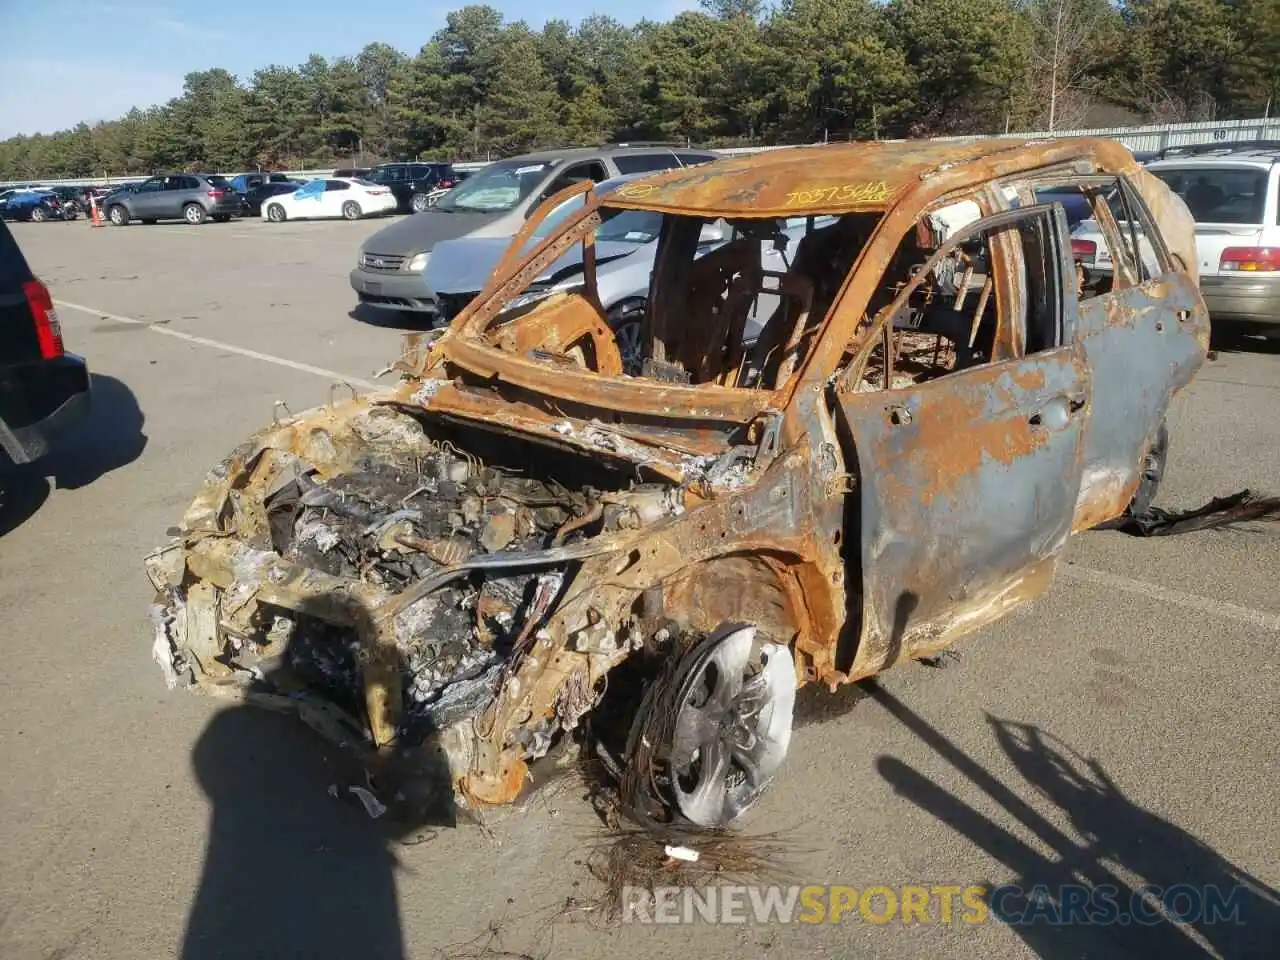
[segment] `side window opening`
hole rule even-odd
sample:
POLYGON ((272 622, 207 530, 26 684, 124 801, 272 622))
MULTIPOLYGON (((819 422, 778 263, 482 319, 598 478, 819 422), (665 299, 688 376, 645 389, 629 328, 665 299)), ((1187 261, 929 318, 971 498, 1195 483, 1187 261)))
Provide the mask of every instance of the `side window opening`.
POLYGON ((1172 261, 1154 221, 1141 198, 1124 178, 1119 178, 1114 192, 1108 195, 1108 202, 1117 225, 1124 237, 1130 262, 1138 269, 1138 282, 1145 282, 1172 270, 1172 261))
POLYGON ((860 392, 905 388, 998 360, 998 344, 1016 330, 1027 354, 1054 348, 1065 340, 1062 263, 1054 223, 1047 207, 1040 205, 965 225, 948 235, 939 231, 940 219, 926 214, 901 241, 847 353, 849 359, 842 375, 843 389, 860 392), (1021 295, 1008 304, 996 293, 1002 267, 1021 295), (1001 255, 1012 249, 1013 258, 1001 255))
POLYGON ((1036 203, 1058 203, 1063 207, 1071 234, 1071 251, 1076 273, 1074 286, 1080 302, 1153 279, 1170 269, 1171 262, 1161 237, 1142 201, 1122 176, 1097 175, 1020 184, 1020 193, 1033 195, 1036 203))
POLYGON ((570 165, 551 181, 541 195, 542 200, 548 198, 570 186, 588 180, 599 183, 609 178, 603 165, 598 160, 570 165))

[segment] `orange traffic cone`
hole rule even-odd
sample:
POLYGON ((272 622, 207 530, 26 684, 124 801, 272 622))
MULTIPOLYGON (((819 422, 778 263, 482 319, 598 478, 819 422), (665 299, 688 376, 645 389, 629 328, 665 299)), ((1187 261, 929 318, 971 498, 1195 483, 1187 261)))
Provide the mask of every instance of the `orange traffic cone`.
POLYGON ((97 205, 96 196, 91 194, 90 198, 91 208, 91 226, 96 227, 104 227, 104 222, 97 205))

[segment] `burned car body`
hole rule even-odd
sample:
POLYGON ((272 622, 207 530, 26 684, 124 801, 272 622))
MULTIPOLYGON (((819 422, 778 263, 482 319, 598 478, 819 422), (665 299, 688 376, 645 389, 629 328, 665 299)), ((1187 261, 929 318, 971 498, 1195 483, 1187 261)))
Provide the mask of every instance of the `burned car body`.
POLYGON ((646 177, 600 199, 584 183, 549 199, 515 239, 484 290, 442 334, 407 337, 398 386, 289 418, 257 434, 214 470, 171 543, 147 559, 157 596, 155 654, 172 682, 288 707, 374 764, 428 749, 447 761, 451 791, 465 804, 507 803, 522 789, 531 759, 611 705, 627 729, 610 754, 633 810, 710 826, 733 820, 771 779, 786 753, 795 688, 810 681, 832 688, 938 651, 1045 590, 1067 537, 1120 515, 1149 490, 1169 399, 1194 376, 1208 349, 1208 318, 1194 281, 1175 254, 1185 246, 1181 204, 1115 142, 1086 141, 862 144, 779 151, 646 177), (644 370, 628 377, 595 291, 594 232, 604 219, 628 208, 665 215, 644 322, 644 370), (1114 287, 1101 293, 1080 286, 1061 205, 1036 203, 1043 187, 1080 190, 1119 254, 1114 287), (549 296, 522 297, 529 284, 572 245, 582 244, 583 286, 549 296), (579 190, 588 201, 540 243, 524 249, 542 216, 579 190), (798 216, 811 226, 785 263, 766 261, 767 241, 798 216), (722 217, 735 230, 731 242, 698 257, 700 228, 722 217), (777 301, 757 340, 744 343, 744 320, 763 294, 777 301), (1131 214, 1124 235, 1104 198, 1119 190, 1131 214))

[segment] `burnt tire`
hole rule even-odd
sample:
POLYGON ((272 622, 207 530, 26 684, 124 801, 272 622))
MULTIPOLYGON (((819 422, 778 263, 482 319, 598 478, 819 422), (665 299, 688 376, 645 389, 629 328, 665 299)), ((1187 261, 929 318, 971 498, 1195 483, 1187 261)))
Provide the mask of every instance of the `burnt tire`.
POLYGON ((354 201, 347 201, 342 206, 342 215, 344 219, 351 221, 360 219, 363 214, 363 212, 359 204, 354 201))
POLYGON ((195 225, 200 225, 204 223, 208 216, 204 208, 199 203, 188 203, 183 208, 183 218, 188 224, 195 225))
POLYGON ((668 660, 667 669, 648 687, 628 737, 621 793, 629 815, 645 823, 720 828, 732 822, 757 800, 779 770, 789 748, 795 700, 795 664, 788 646, 760 640, 754 625, 727 623, 668 660))
POLYGON ((126 208, 121 205, 117 204, 110 207, 108 211, 108 219, 114 226, 125 226, 129 224, 130 220, 130 216, 126 208))

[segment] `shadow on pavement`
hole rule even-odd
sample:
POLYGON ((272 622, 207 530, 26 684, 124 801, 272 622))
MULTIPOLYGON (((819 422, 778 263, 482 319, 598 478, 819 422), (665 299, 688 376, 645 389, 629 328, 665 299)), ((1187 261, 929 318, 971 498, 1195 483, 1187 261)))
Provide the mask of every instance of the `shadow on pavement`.
POLYGON ((1224 321, 1215 321, 1211 328, 1211 350, 1226 353, 1280 354, 1280 321, 1277 322, 1277 332, 1269 339, 1261 335, 1256 325, 1240 324, 1224 321))
POLYGON ((114 377, 92 373, 92 406, 87 417, 58 438, 51 452, 34 463, 0 469, 0 537, 15 529, 36 513, 49 496, 51 479, 56 489, 78 489, 92 483, 104 475, 136 460, 145 448, 148 439, 143 432, 145 418, 130 387, 114 377))
MULTIPOLYGON (((334 736, 358 745, 362 734, 331 709, 326 715, 319 695, 325 682, 356 666, 331 657, 318 669, 314 646, 323 641, 341 657, 342 641, 352 636, 324 626, 308 631, 296 629, 289 648, 250 695, 250 702, 227 708, 212 718, 196 744, 191 758, 198 781, 210 800, 212 811, 200 886, 189 916, 181 955, 182 960, 212 960, 229 957, 359 958, 363 960, 403 960, 405 953, 396 891, 397 847, 430 840, 436 827, 456 826, 451 776, 441 754, 433 749, 403 747, 392 756, 380 757, 370 748, 334 746, 334 736), (371 790, 388 808, 361 806, 360 788, 371 790), (329 734, 322 738, 299 719, 298 709, 329 734)), ((368 610, 353 600, 347 609, 361 634, 373 624, 368 610)), ((351 718, 362 716, 358 706, 340 701, 331 687, 324 702, 339 702, 351 718)), ((403 672, 404 665, 395 654, 386 667, 403 672)), ((377 655, 366 659, 364 669, 376 669, 377 655)))
POLYGON ((1019 833, 1035 837, 1030 842, 894 757, 880 756, 877 767, 896 792, 964 836, 1013 873, 1012 888, 988 886, 987 900, 993 916, 1007 923, 1040 958, 1157 956, 1164 958, 1219 956, 1235 958, 1274 956, 1276 937, 1280 935, 1280 895, 1184 830, 1129 800, 1097 761, 1085 757, 1038 727, 987 716, 994 737, 1039 800, 1049 805, 1046 814, 994 776, 889 692, 875 685, 869 694, 1006 814, 1019 833))
POLYGON ((349 317, 362 323, 379 328, 409 331, 422 331, 433 328, 433 320, 431 316, 409 311, 404 311, 372 307, 367 304, 361 303, 348 312, 349 317))

